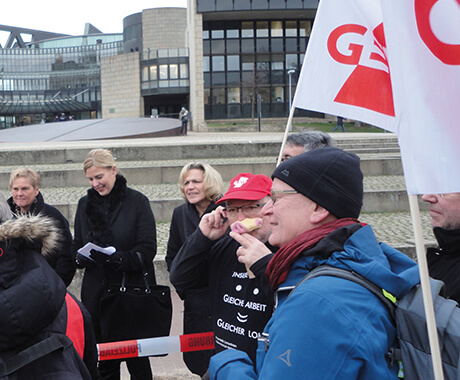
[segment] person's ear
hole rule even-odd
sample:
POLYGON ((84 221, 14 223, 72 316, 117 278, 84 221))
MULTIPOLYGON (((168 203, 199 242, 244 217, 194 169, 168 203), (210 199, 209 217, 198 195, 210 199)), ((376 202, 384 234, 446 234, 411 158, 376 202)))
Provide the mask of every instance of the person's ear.
POLYGON ((116 175, 118 171, 116 166, 115 164, 112 168, 112 171, 113 175, 116 175))
POLYGON ((315 203, 313 203, 313 210, 310 216, 310 222, 313 224, 317 224, 322 222, 331 215, 330 212, 323 207, 315 203))

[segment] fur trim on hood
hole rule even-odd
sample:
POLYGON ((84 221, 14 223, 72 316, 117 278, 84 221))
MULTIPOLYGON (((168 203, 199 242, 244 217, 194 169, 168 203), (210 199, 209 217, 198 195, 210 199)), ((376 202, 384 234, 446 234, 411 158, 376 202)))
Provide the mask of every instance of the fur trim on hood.
POLYGON ((43 256, 47 256, 53 253, 59 245, 59 242, 61 238, 60 232, 53 219, 46 216, 38 215, 22 215, 24 216, 19 216, 15 219, 9 220, 0 225, 0 241, 5 241, 13 239, 23 239, 31 243, 36 242, 41 243, 42 247, 41 252, 43 256))

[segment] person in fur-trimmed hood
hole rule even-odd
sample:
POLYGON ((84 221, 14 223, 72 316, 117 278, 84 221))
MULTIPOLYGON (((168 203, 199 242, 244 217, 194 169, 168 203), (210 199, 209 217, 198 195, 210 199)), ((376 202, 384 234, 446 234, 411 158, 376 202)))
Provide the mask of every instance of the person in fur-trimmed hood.
POLYGON ((4 199, 0 200, 0 246, 0 380, 9 375, 7 369, 11 367, 15 376, 6 378, 23 379, 99 379, 97 367, 97 353, 94 335, 89 314, 77 301, 70 300, 63 281, 47 262, 47 257, 54 254, 59 245, 60 231, 52 218, 43 216, 20 216, 16 219, 10 219, 11 215, 4 199), (52 351, 45 355, 46 348, 40 347, 40 358, 30 361, 23 351, 45 341, 63 344, 62 349, 52 351), (83 317, 84 330, 72 321, 77 312, 83 317), (18 360, 18 352, 22 352, 23 360, 18 360), (82 346, 77 343, 77 337, 82 339, 82 346), (19 368, 10 365, 14 362, 19 368), (76 342, 74 345, 69 338, 76 342))
MULTIPOLYGON (((110 285, 121 285, 123 273, 126 273, 126 283, 143 285, 142 267, 137 252, 141 255, 144 265, 149 273, 154 273, 153 260, 157 250, 155 221, 148 198, 140 192, 127 187, 125 178, 118 173, 114 158, 108 149, 94 149, 88 153, 83 165, 86 178, 91 186, 86 195, 79 200, 74 225, 75 230, 72 251, 75 256, 77 265, 85 268, 81 294, 83 303, 91 313, 98 342, 109 341, 102 332, 107 325, 101 325, 100 310, 101 299, 110 285), (77 251, 89 242, 101 247, 113 246, 117 250, 110 256, 93 249, 89 259, 77 251)), ((126 361, 132 379, 148 380, 152 378, 149 358, 131 358, 126 361)), ((120 360, 108 360, 98 363, 102 379, 120 379, 120 360)), ((104 315, 112 320, 124 317, 119 315, 104 315)))

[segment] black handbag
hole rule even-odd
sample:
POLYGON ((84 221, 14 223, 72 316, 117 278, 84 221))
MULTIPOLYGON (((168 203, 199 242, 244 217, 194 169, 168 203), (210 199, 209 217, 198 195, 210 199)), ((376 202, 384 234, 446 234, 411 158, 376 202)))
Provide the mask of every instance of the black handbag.
POLYGON ((172 319, 172 305, 171 294, 169 286, 161 285, 149 285, 148 279, 149 274, 143 262, 139 253, 137 253, 142 267, 142 271, 145 287, 137 285, 133 286, 126 283, 126 275, 124 272, 121 285, 114 285, 109 287, 105 295, 101 298, 100 305, 100 321, 101 333, 103 341, 108 342, 148 338, 165 336, 169 336, 172 319))

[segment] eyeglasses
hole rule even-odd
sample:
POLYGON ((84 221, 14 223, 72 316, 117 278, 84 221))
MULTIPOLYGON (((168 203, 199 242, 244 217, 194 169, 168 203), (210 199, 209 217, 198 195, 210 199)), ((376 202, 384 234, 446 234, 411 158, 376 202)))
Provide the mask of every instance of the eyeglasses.
POLYGON ((298 191, 294 190, 271 190, 271 194, 270 196, 273 204, 275 204, 275 203, 277 199, 277 194, 295 194, 299 193, 298 191))
POLYGON ((247 217, 251 218, 256 216, 258 213, 260 208, 264 206, 267 203, 262 203, 260 204, 255 204, 245 205, 238 207, 227 207, 226 210, 228 216, 235 217, 237 216, 239 210, 241 210, 243 214, 247 217))

